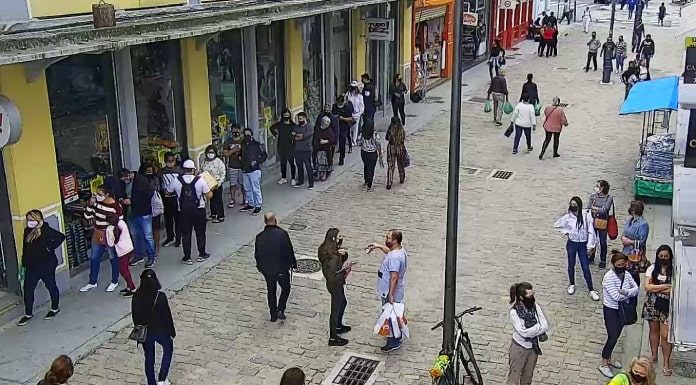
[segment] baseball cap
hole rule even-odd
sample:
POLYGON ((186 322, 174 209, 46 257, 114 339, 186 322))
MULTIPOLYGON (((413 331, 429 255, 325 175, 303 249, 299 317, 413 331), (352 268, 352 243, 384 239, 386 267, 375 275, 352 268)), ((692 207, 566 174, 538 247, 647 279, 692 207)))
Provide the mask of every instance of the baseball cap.
POLYGON ((195 169, 196 167, 194 162, 192 162, 194 161, 190 159, 185 161, 184 162, 182 167, 185 169, 195 169))
POLYGON ((357 82, 359 81, 354 80, 352 82, 351 80, 350 86, 355 87, 357 87, 359 83, 357 82))

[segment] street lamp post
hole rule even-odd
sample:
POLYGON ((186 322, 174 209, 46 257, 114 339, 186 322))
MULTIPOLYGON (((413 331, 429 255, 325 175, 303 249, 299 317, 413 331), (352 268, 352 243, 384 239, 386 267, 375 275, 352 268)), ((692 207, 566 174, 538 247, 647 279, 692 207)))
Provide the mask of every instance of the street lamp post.
POLYGON ((443 336, 442 351, 448 354, 452 354, 454 349, 454 343, 455 327, 454 320, 456 308, 456 272, 457 250, 458 214, 459 182, 460 145, 462 69, 461 47, 462 41, 462 0, 455 0, 454 24, 453 73, 452 77, 450 129, 449 142, 448 184, 447 207, 446 236, 445 273, 444 303, 443 336))

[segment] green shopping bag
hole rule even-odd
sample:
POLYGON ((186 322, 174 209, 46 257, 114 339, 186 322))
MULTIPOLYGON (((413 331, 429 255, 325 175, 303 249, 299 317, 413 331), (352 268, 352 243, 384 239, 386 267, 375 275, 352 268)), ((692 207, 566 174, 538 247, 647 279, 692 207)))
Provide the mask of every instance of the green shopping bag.
POLYGON ((534 107, 535 112, 535 116, 539 117, 541 114, 541 106, 538 102, 534 107))
POLYGON ((491 101, 487 99, 484 105, 484 112, 487 113, 491 112, 492 110, 491 101))
POLYGON ((513 111, 513 106, 507 101, 503 104, 502 109, 505 114, 511 114, 513 111))

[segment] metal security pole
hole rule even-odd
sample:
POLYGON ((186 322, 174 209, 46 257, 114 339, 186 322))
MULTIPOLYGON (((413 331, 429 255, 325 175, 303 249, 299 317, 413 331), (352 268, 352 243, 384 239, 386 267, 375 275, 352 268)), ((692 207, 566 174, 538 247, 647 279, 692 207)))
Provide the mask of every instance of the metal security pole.
POLYGON ((456 0, 454 16, 454 35, 453 68, 451 95, 451 106, 449 152, 446 239, 445 272, 443 340, 442 351, 451 354, 454 349, 455 326, 454 322, 456 302, 456 275, 458 220, 459 176, 460 150, 461 95, 462 81, 462 59, 461 55, 462 45, 462 0, 456 0))

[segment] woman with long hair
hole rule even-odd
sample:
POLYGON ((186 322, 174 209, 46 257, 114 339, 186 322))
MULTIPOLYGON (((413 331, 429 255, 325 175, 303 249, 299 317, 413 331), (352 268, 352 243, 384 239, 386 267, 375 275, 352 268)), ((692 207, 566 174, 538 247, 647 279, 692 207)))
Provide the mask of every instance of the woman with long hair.
POLYGON ((643 217, 644 205, 641 201, 636 200, 631 202, 628 211, 630 217, 626 219, 621 240, 623 247, 622 253, 628 256, 628 263, 627 270, 631 275, 635 282, 640 286, 640 274, 645 272, 650 263, 646 256, 646 244, 649 234, 649 226, 647 222, 643 217))
POLYGON ((201 165, 201 170, 206 171, 215 179, 217 183, 214 189, 212 198, 210 200, 210 215, 209 219, 214 223, 220 223, 225 221, 225 214, 223 198, 223 185, 226 175, 226 166, 222 159, 220 159, 217 153, 217 149, 212 145, 208 145, 205 151, 205 158, 201 165))
POLYGON ((153 269, 145 269, 140 276, 140 286, 133 296, 132 303, 132 318, 134 325, 142 325, 147 327, 146 341, 142 343, 145 359, 145 372, 148 385, 171 385, 167 379, 173 354, 173 339, 177 336, 170 307, 166 295, 161 291, 161 286, 153 269), (158 376, 156 380, 154 367, 155 363, 155 342, 163 348, 162 360, 158 376))
POLYGON ((582 271, 590 296, 594 301, 598 301, 600 298, 599 294, 594 289, 589 264, 588 250, 595 247, 596 240, 592 217, 589 210, 583 210, 583 202, 579 197, 575 196, 570 199, 567 213, 555 222, 554 227, 563 234, 567 236, 567 241, 566 246, 568 261, 568 269, 569 285, 567 291, 569 295, 575 294, 575 270, 576 258, 579 258, 582 271))
MULTIPOLYGON (((363 126, 361 134, 358 140, 358 144, 361 148, 361 156, 364 166, 364 185, 367 189, 368 192, 373 191, 373 183, 376 165, 378 160, 382 158, 381 139, 374 129, 374 123, 368 119, 363 126)), ((383 160, 381 164, 383 165, 383 160)))
POLYGON ((643 356, 639 357, 633 358, 627 370, 620 373, 613 377, 608 385, 655 385, 655 372, 653 364, 648 357, 643 356))
POLYGON ((129 262, 133 254, 134 248, 130 233, 126 222, 113 213, 106 217, 109 224, 106 230, 107 245, 114 248, 118 257, 119 268, 119 272, 126 282, 126 288, 119 292, 126 297, 131 297, 135 291, 136 288, 129 269, 129 262))
POLYGON ((305 374, 300 368, 294 367, 286 370, 283 374, 280 381, 280 385, 305 385, 305 374))
POLYGON ((669 327, 668 318, 669 320, 670 300, 672 287, 673 267, 673 253, 671 248, 667 245, 661 245, 656 252, 655 263, 647 268, 645 275, 646 279, 644 286, 646 293, 646 297, 642 313, 642 318, 649 322, 649 338, 652 360, 654 363, 658 362, 658 348, 662 347, 663 367, 663 374, 669 377, 672 373, 670 358, 671 358, 672 346, 668 339, 669 327))
POLYGON ((345 346, 349 341, 339 336, 351 330, 349 326, 343 325, 343 317, 347 304, 344 288, 346 276, 349 270, 343 269, 343 265, 346 261, 348 257, 348 253, 342 247, 343 239, 338 229, 334 228, 330 228, 326 233, 325 238, 318 250, 318 257, 322 267, 322 271, 326 281, 326 285, 331 297, 331 309, 329 325, 330 338, 328 344, 330 346, 345 346))
POLYGON ((387 161, 388 165, 387 178, 387 190, 391 189, 393 183, 393 179, 395 168, 398 168, 399 178, 400 185, 405 182, 405 159, 406 155, 405 140, 405 131, 399 119, 394 117, 391 122, 386 134, 386 139, 388 143, 387 150, 387 161))
POLYGON ((549 329, 548 322, 539 305, 535 300, 533 288, 530 283, 522 282, 510 287, 510 302, 511 308, 509 313, 513 328, 512 340, 509 350, 509 370, 506 385, 526 385, 531 384, 537 360, 541 352, 539 343, 548 339, 547 333, 549 329))
POLYGON ((25 277, 23 285, 25 315, 19 319, 18 325, 22 326, 27 324, 33 316, 34 292, 39 281, 43 281, 51 299, 51 308, 44 318, 48 320, 52 319, 60 312, 59 305, 59 291, 56 283, 55 272, 58 265, 55 249, 59 247, 66 238, 63 234, 49 226, 44 220, 42 212, 38 210, 30 210, 26 215, 26 226, 23 233, 22 266, 25 270, 25 277))
MULTIPOLYGON (((600 262, 598 266, 601 270, 605 268, 608 249, 607 243, 608 229, 608 222, 610 215, 610 211, 614 205, 613 198, 609 193, 610 189, 609 183, 605 180, 598 180, 595 185, 594 192, 590 197, 590 207, 594 221, 594 225, 596 233, 600 246, 600 262)), ((590 257, 590 263, 594 263, 594 252, 590 257)))
POLYGON ((50 368, 46 373, 44 377, 37 385, 61 385, 66 384, 68 379, 74 374, 74 366, 71 358, 65 355, 61 355, 54 359, 50 368))
MULTIPOLYGON (((159 195, 162 190, 162 180, 157 170, 153 164, 149 163, 144 163, 139 171, 144 175, 155 193, 159 195)), ((156 255, 158 256, 160 251, 161 235, 161 220, 163 215, 161 214, 156 216, 152 216, 152 229, 156 255)), ((160 194, 160 199, 162 198, 160 194)))
POLYGON ((493 45, 490 50, 488 62, 490 79, 492 80, 494 76, 493 74, 495 71, 495 76, 498 76, 500 70, 505 64, 505 51, 502 47, 500 39, 495 39, 493 45))

